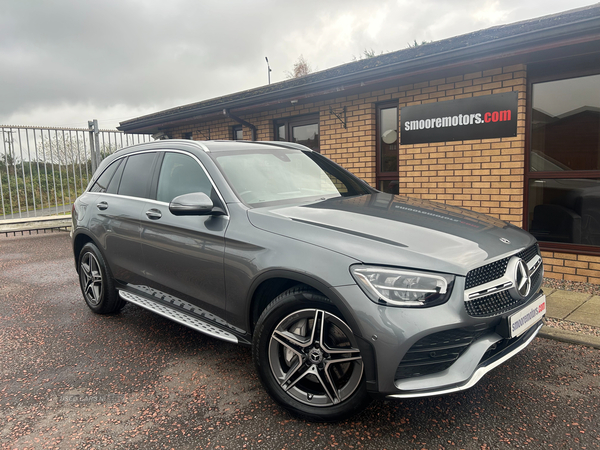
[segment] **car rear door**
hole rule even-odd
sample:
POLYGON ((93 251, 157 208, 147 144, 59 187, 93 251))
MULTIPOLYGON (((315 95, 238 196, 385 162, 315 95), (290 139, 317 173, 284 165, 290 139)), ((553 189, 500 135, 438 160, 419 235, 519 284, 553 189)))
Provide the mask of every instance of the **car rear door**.
MULTIPOLYGON (((97 196, 92 207, 96 209, 96 213, 90 223, 91 230, 98 239, 113 275, 118 281, 135 284, 141 282, 143 269, 142 262, 142 248, 140 242, 141 229, 140 224, 140 217, 150 192, 150 181, 156 160, 157 152, 143 152, 120 158, 107 169, 106 174, 116 166, 105 187, 98 184, 97 196)), ((98 181, 103 180, 101 175, 98 181)))

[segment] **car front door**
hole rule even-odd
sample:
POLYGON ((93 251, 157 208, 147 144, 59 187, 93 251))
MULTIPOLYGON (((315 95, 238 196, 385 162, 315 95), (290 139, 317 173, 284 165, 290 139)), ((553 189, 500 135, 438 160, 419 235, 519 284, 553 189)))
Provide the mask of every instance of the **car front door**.
POLYGON ((141 215, 141 237, 145 269, 145 277, 147 286, 198 306, 221 316, 225 308, 225 292, 223 266, 224 254, 224 238, 229 219, 227 215, 189 216, 175 216, 169 210, 169 203, 177 196, 194 192, 203 192, 213 199, 216 194, 215 189, 204 169, 196 158, 182 152, 169 151, 164 153, 157 182, 155 200, 148 200, 141 215))

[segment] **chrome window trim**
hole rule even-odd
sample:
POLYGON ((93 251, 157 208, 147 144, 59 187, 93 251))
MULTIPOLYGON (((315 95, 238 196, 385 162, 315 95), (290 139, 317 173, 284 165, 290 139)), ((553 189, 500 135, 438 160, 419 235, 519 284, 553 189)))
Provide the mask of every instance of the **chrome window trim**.
MULTIPOLYGON (((148 150, 142 150, 117 157, 110 165, 114 164, 119 160, 131 156, 146 153, 180 153, 188 156, 195 160, 201 167, 223 205, 225 209, 225 215, 230 216, 227 204, 224 199, 211 176, 206 169, 202 162, 193 154, 187 151, 178 149, 160 148, 162 149, 148 150)), ((144 197, 135 197, 102 192, 90 192, 91 194, 107 195, 116 197, 143 200, 153 202, 163 205, 168 205, 169 203, 156 200, 144 197)), ((88 192, 91 187, 97 180, 95 177, 90 183, 85 192, 88 192)), ((208 153, 208 147, 203 146, 206 150, 208 153)))

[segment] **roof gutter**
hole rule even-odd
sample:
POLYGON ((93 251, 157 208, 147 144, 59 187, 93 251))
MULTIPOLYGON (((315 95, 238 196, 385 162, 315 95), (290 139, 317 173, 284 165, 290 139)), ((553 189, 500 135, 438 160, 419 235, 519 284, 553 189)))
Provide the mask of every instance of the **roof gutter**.
POLYGON ((472 45, 397 62, 383 66, 366 69, 298 86, 292 86, 261 94, 204 106, 200 103, 177 112, 151 115, 123 122, 118 129, 126 132, 130 131, 137 132, 145 128, 163 127, 186 120, 194 120, 215 115, 221 111, 234 109, 240 111, 279 104, 291 99, 308 98, 351 89, 385 81, 464 65, 466 61, 476 63, 495 60, 503 57, 520 55, 568 45, 600 40, 600 16, 579 21, 501 38, 472 45), (527 37, 528 46, 524 47, 523 37, 527 37))
POLYGON ((240 118, 233 114, 227 109, 223 109, 223 114, 229 118, 251 129, 252 133, 251 139, 252 141, 256 141, 257 134, 257 130, 256 126, 240 118))

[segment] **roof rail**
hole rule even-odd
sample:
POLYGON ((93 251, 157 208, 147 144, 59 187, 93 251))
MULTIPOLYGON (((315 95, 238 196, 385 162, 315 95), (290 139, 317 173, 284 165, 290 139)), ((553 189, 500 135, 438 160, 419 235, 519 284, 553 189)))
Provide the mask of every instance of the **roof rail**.
POLYGON ((245 143, 264 144, 266 145, 277 146, 285 148, 301 150, 306 151, 314 151, 308 147, 301 144, 292 142, 284 141, 242 141, 245 143))

